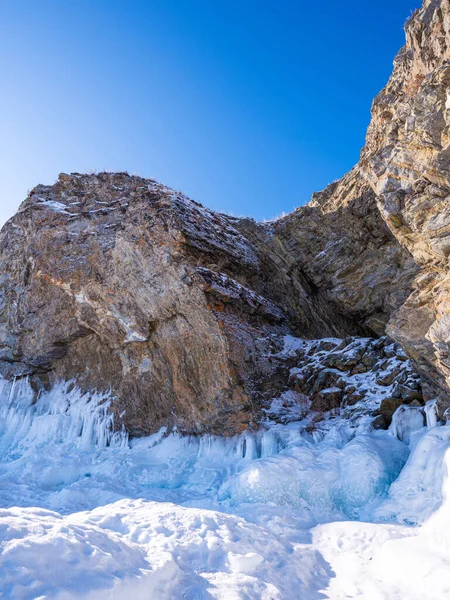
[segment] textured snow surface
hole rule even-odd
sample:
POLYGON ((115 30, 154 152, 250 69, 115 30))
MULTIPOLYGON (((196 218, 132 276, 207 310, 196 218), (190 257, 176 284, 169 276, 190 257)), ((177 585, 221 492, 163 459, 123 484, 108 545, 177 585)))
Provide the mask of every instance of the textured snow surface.
POLYGON ((437 426, 432 403, 426 407, 427 429, 422 411, 398 409, 389 431, 372 431, 366 418, 356 422, 334 416, 324 423, 319 435, 308 434, 303 421, 270 426, 267 430, 230 439, 183 437, 163 432, 130 443, 125 432, 115 431, 107 395, 83 395, 75 388, 60 384, 33 404, 33 394, 25 381, 11 385, 0 381, 0 597, 8 600, 81 599, 94 600, 237 599, 294 600, 345 599, 450 599, 450 486, 447 473, 450 462, 450 426, 437 426))

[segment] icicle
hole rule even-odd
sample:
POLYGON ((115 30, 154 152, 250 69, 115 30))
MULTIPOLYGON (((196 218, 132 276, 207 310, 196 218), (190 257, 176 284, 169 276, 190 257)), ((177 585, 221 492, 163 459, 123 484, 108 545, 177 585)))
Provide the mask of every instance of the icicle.
POLYGON ((245 449, 244 456, 245 460, 250 461, 258 458, 257 443, 254 435, 248 434, 245 437, 245 449))
POLYGON ((435 399, 426 403, 424 410, 426 418, 427 429, 431 429, 437 426, 438 422, 437 405, 437 400, 435 399))
POLYGON ((121 446, 128 444, 125 430, 115 431, 114 416, 110 411, 111 399, 109 395, 100 393, 84 394, 76 387, 68 391, 69 383, 56 384, 51 391, 43 394, 38 399, 33 405, 34 392, 26 379, 9 382, 0 379, 0 415, 1 451, 5 452, 7 449, 22 443, 28 437, 30 442, 46 441, 52 438, 75 442, 83 451, 94 447, 121 446))
POLYGON ((263 433, 261 437, 261 457, 264 458, 270 457, 278 453, 278 443, 276 435, 272 431, 268 430, 263 433))
POLYGON ((421 429, 425 426, 425 415, 422 407, 400 406, 394 413, 389 430, 392 434, 400 440, 406 443, 410 442, 411 433, 412 433, 421 429))

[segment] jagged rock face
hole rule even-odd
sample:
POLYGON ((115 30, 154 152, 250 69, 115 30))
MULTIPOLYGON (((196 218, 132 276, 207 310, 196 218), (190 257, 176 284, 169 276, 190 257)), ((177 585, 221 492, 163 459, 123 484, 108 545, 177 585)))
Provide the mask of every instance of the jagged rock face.
POLYGON ((319 290, 344 313, 378 334, 385 332, 401 343, 421 371, 427 398, 439 395, 442 414, 450 404, 450 282, 448 264, 450 244, 450 5, 446 0, 427 0, 406 24, 406 44, 395 60, 393 73, 386 87, 375 99, 367 139, 359 164, 340 181, 333 184, 320 194, 315 194, 311 203, 274 224, 276 243, 285 249, 289 260, 297 263, 319 290))
POLYGON ((407 43, 395 60, 393 74, 386 87, 375 99, 366 144, 361 156, 360 168, 363 175, 376 192, 378 206, 385 221, 401 245, 408 249, 419 269, 415 276, 412 292, 400 309, 392 314, 387 331, 400 342, 415 360, 424 376, 431 379, 435 393, 441 393, 442 409, 450 404, 447 399, 450 380, 449 343, 450 339, 448 258, 450 253, 450 156, 449 148, 450 102, 450 7, 447 1, 425 1, 421 10, 417 11, 406 25, 407 43))
POLYGON ((423 375, 430 380, 432 393, 440 393, 443 410, 448 404, 448 390, 450 382, 449 344, 450 340, 448 258, 450 251, 450 155, 449 150, 450 94, 450 6, 447 1, 425 1, 421 10, 417 11, 406 25, 407 43, 394 61, 394 71, 386 87, 375 99, 366 144, 361 156, 360 171, 376 192, 377 204, 384 219, 399 243, 409 251, 418 267, 411 293, 399 310, 393 313, 388 324, 388 332, 400 342, 417 363, 423 375))
POLYGON ((272 397, 277 387, 277 366, 269 356, 291 324, 305 335, 343 334, 347 329, 358 329, 343 317, 337 318, 336 311, 319 293, 313 297, 296 281, 296 302, 287 302, 292 281, 288 273, 277 276, 287 300, 276 304, 271 300, 271 288, 264 277, 265 263, 251 242, 234 227, 231 219, 212 213, 189 199, 153 181, 127 175, 106 173, 97 175, 61 175, 55 186, 37 186, 0 235, 1 280, 0 329, 0 370, 4 376, 30 376, 37 386, 61 379, 75 379, 84 388, 110 389, 117 397, 114 408, 132 434, 150 433, 164 424, 188 432, 236 433, 252 423, 265 397, 272 397))
POLYGON ((330 186, 322 193, 315 194, 311 203, 274 224, 274 242, 278 248, 282 248, 287 261, 306 273, 313 286, 318 290, 346 316, 359 324, 364 333, 382 335, 392 312, 400 306, 409 294, 417 267, 409 252, 400 246, 385 224, 379 212, 373 191, 361 176, 358 169, 354 169, 340 181, 330 186))
MULTIPOLYGON (((147 433, 163 425, 176 425, 188 431, 214 430, 217 421, 223 429, 240 430, 251 418, 248 409, 250 398, 244 390, 237 357, 244 353, 243 361, 251 362, 251 347, 243 344, 243 338, 251 338, 262 355, 265 349, 258 346, 256 328, 278 331, 283 318, 281 312, 266 301, 232 285, 229 280, 218 281, 208 269, 197 271, 195 260, 187 262, 188 252, 202 253, 206 247, 212 262, 236 263, 242 272, 258 272, 258 260, 249 244, 221 218, 153 183, 119 174, 95 176, 61 176, 56 186, 35 188, 14 219, 3 230, 0 246, 2 253, 2 371, 8 375, 32 375, 41 381, 75 377, 84 388, 110 388, 118 397, 115 408, 118 415, 124 413, 126 427, 133 433, 147 433), (227 295, 227 287, 233 287, 233 309, 221 320, 214 315, 221 309, 221 297, 227 295), (243 328, 240 312, 248 315, 243 328)), ((258 374, 249 366, 248 380, 258 374)))
POLYGON ((408 405, 420 408, 424 403, 420 378, 411 362, 398 344, 386 337, 372 338, 351 337, 344 339, 328 338, 316 340, 303 340, 285 336, 283 348, 274 357, 286 364, 287 371, 284 391, 272 401, 270 407, 264 411, 268 419, 284 424, 307 418, 309 422, 307 428, 312 433, 322 421, 328 422, 336 415, 356 424, 370 415, 377 418, 371 421, 371 427, 386 429, 390 425, 394 413, 400 406, 408 405))

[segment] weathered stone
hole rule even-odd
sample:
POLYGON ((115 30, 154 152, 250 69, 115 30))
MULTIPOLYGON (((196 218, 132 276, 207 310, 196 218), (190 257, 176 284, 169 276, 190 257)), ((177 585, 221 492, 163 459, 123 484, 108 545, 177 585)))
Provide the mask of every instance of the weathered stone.
POLYGON ((373 429, 378 430, 384 430, 388 429, 388 424, 384 416, 383 415, 379 415, 373 420, 372 425, 373 429))
POLYGON ((358 357, 352 356, 349 357, 339 353, 335 353, 328 356, 326 360, 326 366, 343 371, 350 371, 356 366, 359 361, 358 357))
POLYGON ((310 409, 311 402, 309 397, 303 394, 298 393, 292 390, 287 390, 278 397, 273 400, 270 407, 266 412, 268 418, 273 421, 282 424, 286 424, 290 422, 298 421, 306 416, 310 409))
POLYGON ((424 406, 423 405, 423 402, 418 401, 420 400, 414 399, 409 404, 409 406, 420 407, 424 406))
POLYGON ((345 387, 345 384, 341 378, 341 373, 327 369, 324 370, 318 372, 313 386, 311 390, 310 389, 310 394, 313 395, 317 393, 323 389, 335 387, 342 389, 345 387))
POLYGON ((321 412, 327 412, 333 409, 340 408, 343 396, 343 389, 336 387, 332 387, 324 389, 317 393, 312 397, 311 410, 321 412))
POLYGON ((382 400, 379 411, 386 421, 388 425, 391 423, 393 415, 398 408, 403 405, 403 401, 398 398, 386 398, 382 400))
POLYGON ((375 378, 378 385, 387 386, 391 385, 401 373, 401 369, 399 366, 394 368, 387 372, 383 372, 375 378))
POLYGON ((419 389, 413 389, 405 385, 400 384, 399 387, 400 396, 405 404, 409 404, 414 400, 420 401, 423 405, 423 395, 419 389))
POLYGON ((351 406, 364 399, 365 395, 359 390, 354 389, 356 388, 350 389, 347 388, 345 391, 344 404, 346 406, 351 406))

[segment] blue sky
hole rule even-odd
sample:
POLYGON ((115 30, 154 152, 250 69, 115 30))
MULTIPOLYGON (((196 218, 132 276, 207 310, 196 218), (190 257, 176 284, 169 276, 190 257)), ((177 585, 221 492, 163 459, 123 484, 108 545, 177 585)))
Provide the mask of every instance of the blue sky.
POLYGON ((311 2, 294 0, 0 0, 0 223, 10 216, 36 183, 53 184, 59 172, 103 170, 123 170, 160 180, 214 209, 261 219, 273 217, 308 201, 311 194, 345 173, 357 161, 364 139, 372 99, 389 77, 394 56, 404 41, 403 24, 420 0, 351 0, 311 2))

